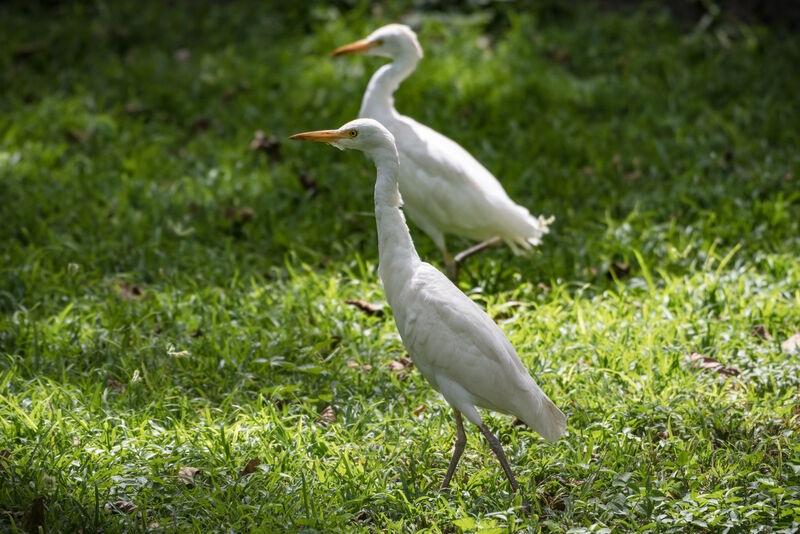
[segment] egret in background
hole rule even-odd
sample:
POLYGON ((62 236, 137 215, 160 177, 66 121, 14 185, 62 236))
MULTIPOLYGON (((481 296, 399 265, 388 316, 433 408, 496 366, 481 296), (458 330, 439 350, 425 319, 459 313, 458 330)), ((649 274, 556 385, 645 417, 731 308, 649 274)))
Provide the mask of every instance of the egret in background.
POLYGON ((387 57, 393 61, 379 68, 372 77, 363 97, 359 117, 376 119, 394 135, 400 160, 399 185, 406 213, 429 236, 443 253, 445 262, 452 277, 457 275, 458 264, 469 256, 501 241, 506 242, 516 254, 540 244, 553 218, 531 215, 528 210, 512 201, 496 178, 491 173, 456 142, 409 117, 399 114, 394 107, 393 94, 401 82, 414 71, 423 54, 416 35, 407 25, 390 24, 376 30, 366 38, 334 50, 333 56, 357 53, 387 57), (452 257, 446 246, 445 234, 451 234, 482 242, 452 257))
MULTIPOLYGON (((342 149, 356 149, 366 152, 378 168, 374 196, 379 248, 379 274, 399 332, 408 353, 422 374, 453 408, 457 427, 454 452, 441 488, 448 487, 466 443, 462 415, 480 429, 497 457, 514 491, 519 488, 500 443, 481 419, 476 406, 515 415, 547 440, 555 441, 566 432, 566 417, 539 387, 523 365, 511 343, 491 318, 439 271, 429 264, 421 261, 415 249, 402 212, 398 182, 401 166, 393 135, 383 126, 373 119, 356 119, 338 129, 295 134, 291 139, 324 142, 342 149)), ((523 495, 523 505, 527 511, 529 506, 523 495)))

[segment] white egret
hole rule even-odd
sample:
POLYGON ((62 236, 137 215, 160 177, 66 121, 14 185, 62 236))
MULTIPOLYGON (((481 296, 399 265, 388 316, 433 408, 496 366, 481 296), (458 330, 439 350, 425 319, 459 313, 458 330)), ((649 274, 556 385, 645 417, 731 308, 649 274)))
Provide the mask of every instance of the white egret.
POLYGON ((393 61, 379 68, 372 77, 363 97, 359 117, 376 119, 394 135, 400 159, 399 186, 406 213, 417 226, 430 236, 443 255, 451 275, 455 276, 459 262, 493 244, 504 240, 516 254, 540 244, 553 218, 531 215, 528 209, 513 202, 496 178, 480 163, 456 142, 409 117, 400 114, 395 110, 393 94, 401 82, 414 71, 423 54, 416 35, 407 25, 390 24, 376 30, 365 39, 341 47, 333 52, 333 56, 357 53, 387 57, 393 61), (447 233, 483 242, 452 257, 448 251, 445 238, 447 233))
MULTIPOLYGON (((330 143, 340 149, 356 149, 366 152, 378 167, 374 198, 379 250, 379 274, 399 332, 408 353, 422 374, 454 409, 457 428, 454 452, 442 485, 445 489, 449 484, 466 443, 461 414, 480 429, 497 457, 514 491, 519 489, 500 443, 481 419, 476 406, 515 415, 547 440, 555 441, 566 432, 566 417, 539 387, 523 365, 511 343, 494 321, 445 276, 431 265, 421 261, 415 249, 401 209, 401 197, 398 190, 399 158, 392 134, 376 120, 357 118, 338 129, 295 134, 292 139, 330 143)), ((524 508, 530 508, 523 497, 524 508)))

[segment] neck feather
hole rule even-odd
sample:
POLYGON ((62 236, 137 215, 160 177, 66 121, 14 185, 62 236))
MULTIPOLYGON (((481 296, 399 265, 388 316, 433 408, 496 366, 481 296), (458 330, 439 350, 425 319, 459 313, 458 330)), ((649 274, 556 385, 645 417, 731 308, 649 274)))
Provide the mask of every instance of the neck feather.
POLYGON ((415 249, 403 214, 400 208, 401 202, 397 178, 399 170, 397 150, 393 147, 382 149, 372 154, 377 170, 377 177, 374 196, 379 248, 379 272, 390 306, 405 283, 421 262, 415 249))
POLYGON ((359 116, 366 117, 393 115, 397 113, 394 107, 393 95, 402 81, 414 71, 420 59, 413 56, 404 56, 398 58, 391 63, 383 66, 377 70, 370 80, 364 95, 359 116))

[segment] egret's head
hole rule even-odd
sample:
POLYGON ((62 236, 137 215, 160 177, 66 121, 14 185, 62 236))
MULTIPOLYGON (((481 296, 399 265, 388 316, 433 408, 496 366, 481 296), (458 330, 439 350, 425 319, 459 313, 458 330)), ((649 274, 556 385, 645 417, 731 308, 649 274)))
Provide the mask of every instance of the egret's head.
POLYGON ((341 55, 358 53, 386 57, 394 60, 405 57, 411 57, 420 60, 423 56, 422 49, 414 32, 410 27, 402 24, 389 24, 374 31, 366 38, 338 48, 331 55, 335 57, 341 55))
POLYGON ((381 149, 394 148, 394 138, 390 132, 378 122, 372 119, 357 119, 347 123, 336 130, 325 130, 300 133, 291 136, 290 139, 297 140, 323 142, 328 143, 340 149, 354 149, 372 153, 381 149))

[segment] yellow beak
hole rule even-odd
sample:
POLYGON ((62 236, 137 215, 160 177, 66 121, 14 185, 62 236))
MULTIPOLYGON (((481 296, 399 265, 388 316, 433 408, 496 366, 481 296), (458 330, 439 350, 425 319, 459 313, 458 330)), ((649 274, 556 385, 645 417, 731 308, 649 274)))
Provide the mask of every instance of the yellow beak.
POLYGON ((376 41, 368 41, 367 38, 339 47, 330 54, 334 57, 347 54, 362 53, 378 45, 380 43, 376 41))
POLYGON ((318 131, 313 131, 300 133, 290 136, 290 139, 295 140, 322 142, 330 143, 340 139, 347 138, 346 134, 337 130, 322 130, 318 131))

